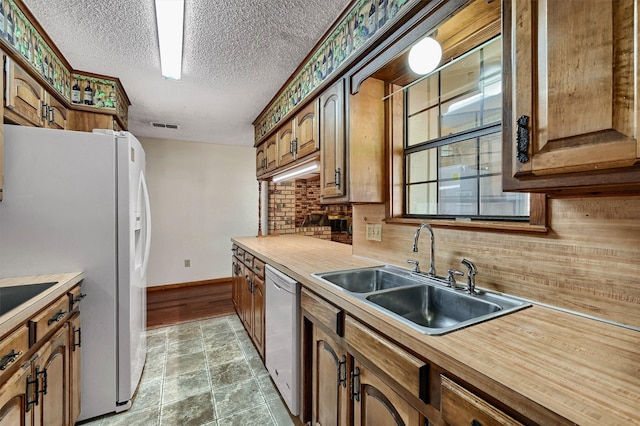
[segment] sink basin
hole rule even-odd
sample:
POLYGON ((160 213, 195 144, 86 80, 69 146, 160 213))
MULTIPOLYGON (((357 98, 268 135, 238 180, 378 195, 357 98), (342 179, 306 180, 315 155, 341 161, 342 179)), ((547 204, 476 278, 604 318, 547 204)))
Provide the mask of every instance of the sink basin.
POLYGON ((0 288, 0 315, 3 315, 8 312, 56 284, 58 282, 45 282, 47 283, 29 284, 0 288))
POLYGON ((388 292, 373 294, 366 297, 367 300, 396 314, 420 326, 437 329, 451 326, 475 318, 497 312, 503 309, 499 305, 459 292, 450 291, 442 287, 437 287, 433 285, 420 285, 388 292))
POLYGON ((314 274, 316 278, 337 287, 385 314, 417 330, 429 335, 440 335, 475 324, 528 307, 529 303, 499 293, 485 292, 475 295, 468 294, 463 289, 447 287, 442 279, 421 275, 400 268, 388 266, 383 266, 314 274))
POLYGON ((365 293, 404 286, 417 283, 410 276, 402 275, 402 271, 394 271, 391 267, 383 266, 379 267, 363 268, 343 271, 331 272, 314 275, 324 280, 345 290, 356 293, 365 293))

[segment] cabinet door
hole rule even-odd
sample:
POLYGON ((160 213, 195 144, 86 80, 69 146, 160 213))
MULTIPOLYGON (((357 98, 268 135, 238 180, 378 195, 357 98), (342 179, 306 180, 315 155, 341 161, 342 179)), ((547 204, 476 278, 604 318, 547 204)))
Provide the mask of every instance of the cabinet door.
POLYGON ((37 379, 40 380, 40 386, 39 404, 35 407, 34 426, 44 425, 49 426, 64 426, 68 424, 69 406, 68 402, 69 378, 69 335, 68 324, 64 324, 56 333, 43 347, 39 352, 39 356, 35 361, 37 379))
POLYGON ((268 172, 272 171, 276 169, 278 165, 278 142, 277 135, 274 135, 265 142, 266 171, 268 172))
POLYGON ((350 368, 350 358, 342 346, 316 326, 313 326, 312 377, 312 425, 329 426, 342 426, 348 424, 350 399, 349 400, 348 375, 350 368))
POLYGON ((260 176, 265 173, 266 169, 266 146, 264 143, 256 148, 256 176, 260 176))
MULTIPOLYGON (((638 95, 637 90, 639 71, 637 58, 638 38, 634 28, 638 22, 638 11, 633 0, 599 2, 596 8, 591 0, 550 1, 518 0, 504 2, 503 32, 505 73, 513 77, 504 79, 514 93, 505 93, 504 143, 505 147, 504 186, 506 190, 574 187, 615 183, 602 174, 630 167, 640 162, 640 144, 638 140, 638 95)), ((640 175, 636 172, 635 183, 640 182, 640 175)))
POLYGON ((82 340, 80 314, 78 311, 69 321, 69 349, 70 353, 69 358, 69 414, 70 424, 74 425, 79 417, 81 405, 81 366, 82 340))
POLYGON ((345 127, 344 104, 344 83, 341 79, 320 96, 320 131, 319 136, 321 143, 321 196, 326 198, 343 196, 346 192, 345 181, 345 127))
POLYGON ((299 158, 309 155, 319 150, 318 126, 317 113, 317 109, 318 102, 314 101, 301 110, 296 117, 296 128, 295 135, 296 157, 299 158))
POLYGON ((92 112, 73 110, 68 111, 67 126, 68 130, 85 131, 90 132, 94 129, 103 129, 114 130, 114 125, 116 122, 113 116, 108 114, 94 113, 92 112))
POLYGON ((241 317, 243 323, 249 335, 253 334, 252 333, 252 325, 250 311, 251 313, 252 299, 252 295, 250 291, 250 281, 253 275, 249 268, 243 265, 240 265, 242 273, 242 279, 240 283, 240 290, 241 310, 242 314, 241 317))
POLYGON ((294 134, 294 120, 291 120, 279 129, 277 136, 278 144, 278 154, 279 158, 278 162, 278 166, 281 167, 290 163, 296 159, 295 152, 293 148, 294 134))
POLYGON ((234 257, 232 257, 232 300, 236 311, 240 316, 241 314, 240 308, 241 304, 241 292, 242 276, 242 272, 239 266, 239 261, 234 257))
POLYGON ((398 394, 385 384, 382 380, 372 373, 356 359, 354 361, 352 381, 354 404, 354 425, 383 425, 388 426, 395 425, 400 426, 423 425, 420 413, 398 394))
POLYGON ((33 392, 33 387, 26 383, 32 372, 30 363, 26 363, 0 386, 0 426, 30 426, 32 423, 32 418, 35 408, 31 405, 27 408, 27 400, 34 400, 34 393, 28 394, 27 388, 33 392))
POLYGON ((253 292, 252 297, 253 301, 251 313, 252 313, 252 319, 253 331, 252 335, 254 343, 260 355, 264 360, 264 347, 265 331, 264 327, 265 323, 265 291, 264 282, 261 278, 254 274, 252 288, 253 292))
POLYGON ((24 125, 41 127, 45 121, 47 111, 46 104, 44 99, 45 93, 41 85, 14 62, 7 58, 6 75, 7 84, 5 96, 7 112, 4 113, 12 121, 24 125))

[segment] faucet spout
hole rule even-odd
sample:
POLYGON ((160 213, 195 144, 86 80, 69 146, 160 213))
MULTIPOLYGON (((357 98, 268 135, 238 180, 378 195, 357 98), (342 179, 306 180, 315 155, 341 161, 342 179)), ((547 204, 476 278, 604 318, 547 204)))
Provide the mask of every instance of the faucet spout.
POLYGON ((435 271, 435 244, 433 231, 430 225, 426 222, 420 224, 415 233, 412 251, 414 252, 418 252, 418 243, 421 230, 425 228, 429 231, 430 237, 430 268, 428 272, 429 275, 435 276, 436 272, 435 271))
POLYGON ((472 262, 465 258, 460 262, 468 268, 467 279, 467 287, 466 291, 470 294, 478 294, 475 288, 475 276, 477 273, 475 266, 472 262))

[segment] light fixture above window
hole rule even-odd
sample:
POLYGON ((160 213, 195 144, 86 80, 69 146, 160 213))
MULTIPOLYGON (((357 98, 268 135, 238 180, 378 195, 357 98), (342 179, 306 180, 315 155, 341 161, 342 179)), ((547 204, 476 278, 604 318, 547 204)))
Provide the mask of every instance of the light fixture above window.
POLYGON ((442 49, 438 41, 431 37, 426 37, 411 47, 408 58, 409 65, 412 71, 418 74, 424 75, 436 69, 442 58, 442 49))
POLYGON ((155 0, 155 4, 160 56, 162 76, 167 79, 179 81, 181 78, 182 58, 184 23, 184 0, 155 0))

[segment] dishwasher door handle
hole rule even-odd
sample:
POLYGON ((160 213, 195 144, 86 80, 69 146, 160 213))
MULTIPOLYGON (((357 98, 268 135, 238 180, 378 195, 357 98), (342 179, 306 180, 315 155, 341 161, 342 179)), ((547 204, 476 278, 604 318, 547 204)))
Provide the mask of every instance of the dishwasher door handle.
POLYGON ((284 288, 275 283, 275 281, 272 281, 273 286, 278 290, 281 291, 287 291, 284 288))

